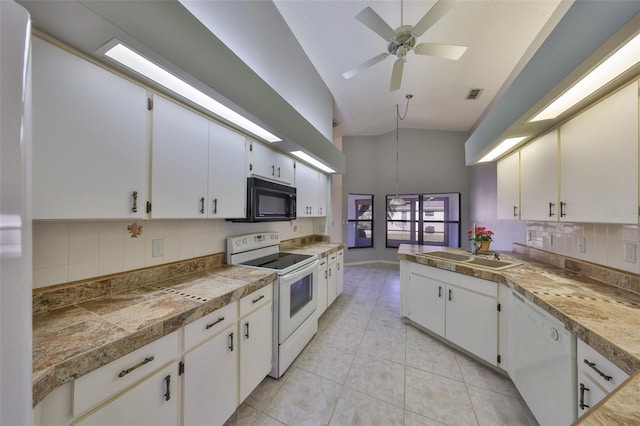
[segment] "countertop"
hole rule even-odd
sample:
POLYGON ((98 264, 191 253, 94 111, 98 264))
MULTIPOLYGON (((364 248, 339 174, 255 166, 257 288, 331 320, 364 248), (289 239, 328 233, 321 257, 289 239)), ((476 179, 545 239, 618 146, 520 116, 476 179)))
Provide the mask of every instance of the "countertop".
MULTIPOLYGON (((640 294, 612 285, 545 263, 534 261, 527 257, 516 253, 500 253, 500 259, 520 262, 518 266, 498 271, 428 257, 423 254, 433 251, 443 251, 440 247, 401 245, 398 251, 398 258, 489 280, 507 285, 564 323, 566 328, 606 357, 631 376, 625 383, 577 422, 584 425, 640 424, 640 412, 636 406, 640 397, 640 322, 640 294)), ((462 249, 443 249, 449 251, 460 253, 462 249)))
MULTIPOLYGON (((34 296, 33 335, 33 405, 35 406, 57 387, 69 382, 188 324, 273 282, 276 278, 276 272, 238 266, 214 265, 216 260, 206 259, 199 262, 187 261, 182 264, 163 266, 159 268, 125 273, 111 281, 125 282, 140 281, 143 285, 130 284, 134 287, 95 297, 91 294, 99 287, 102 291, 108 279, 70 285, 51 290, 44 298, 40 292, 34 296), (164 280, 166 270, 179 270, 179 275, 164 280), (72 297, 79 299, 66 304, 63 299, 72 297), (195 263, 203 269, 193 273, 195 263), (78 297, 83 293, 89 293, 89 297, 78 297), (54 305, 50 309, 44 305, 54 305)), ((296 244, 280 247, 284 251, 294 251, 323 257, 344 247, 342 243, 314 242, 302 245, 296 244)))

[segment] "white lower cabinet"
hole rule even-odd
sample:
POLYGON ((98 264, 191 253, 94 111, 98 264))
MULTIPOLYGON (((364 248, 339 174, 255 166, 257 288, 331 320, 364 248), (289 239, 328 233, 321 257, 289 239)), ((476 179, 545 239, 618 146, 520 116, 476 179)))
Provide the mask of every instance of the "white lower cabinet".
POLYGON ((343 291, 344 289, 344 250, 340 250, 337 252, 336 267, 336 271, 337 275, 336 280, 336 293, 338 297, 343 291))
POLYGON ((577 354, 576 359, 577 363, 578 397, 577 415, 580 417, 586 413, 609 394, 621 385, 629 376, 629 375, 615 365, 605 357, 596 351, 582 340, 577 339, 577 354))
POLYGON ((269 285, 245 297, 240 300, 240 355, 240 396, 239 403, 243 402, 246 398, 268 374, 272 367, 272 338, 273 334, 272 323, 272 299, 273 285, 269 285))
POLYGON ((328 294, 328 277, 327 264, 328 260, 327 257, 319 259, 318 267, 318 275, 317 273, 318 281, 318 296, 317 313, 317 317, 319 317, 324 313, 328 306, 327 300, 328 294))
POLYGON ((337 281, 338 277, 337 266, 337 253, 333 253, 328 255, 327 276, 327 301, 328 307, 334 302, 338 295, 337 290, 337 281))
POLYGON ((179 418, 178 363, 173 361, 171 364, 160 370, 98 409, 70 424, 74 426, 89 426, 138 425, 142 426, 179 425, 179 418))
POLYGON ((493 365, 499 365, 498 348, 498 287, 497 283, 414 263, 409 263, 409 272, 403 290, 406 310, 403 314, 417 324, 457 345, 493 365))
POLYGON ((238 308, 237 303, 233 303, 206 316, 190 324, 185 327, 185 348, 189 351, 184 354, 183 360, 184 366, 183 375, 183 425, 187 426, 206 425, 221 425, 232 415, 238 404, 238 337, 237 328, 238 308), (203 337, 206 339, 197 346, 191 349, 192 344, 203 337))

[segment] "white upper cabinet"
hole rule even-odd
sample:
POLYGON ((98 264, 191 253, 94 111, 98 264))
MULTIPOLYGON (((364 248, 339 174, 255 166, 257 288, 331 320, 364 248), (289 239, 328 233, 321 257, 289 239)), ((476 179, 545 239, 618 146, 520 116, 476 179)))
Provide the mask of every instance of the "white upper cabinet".
POLYGON ((250 155, 249 174, 255 176, 279 183, 288 185, 292 185, 294 181, 294 160, 286 156, 259 143, 251 141, 249 144, 250 155))
POLYGON ((516 152, 497 162, 497 219, 519 219, 520 215, 520 179, 519 175, 520 171, 520 153, 516 152))
POLYGON ((245 217, 247 194, 247 178, 244 166, 246 162, 246 137, 218 124, 209 122, 209 153, 208 196, 208 218, 232 218, 245 217))
POLYGON ((298 162, 295 168, 295 184, 297 191, 297 217, 310 217, 327 216, 328 181, 328 177, 322 173, 302 163, 298 162))
POLYGON ((147 128, 147 97, 146 90, 98 66, 38 38, 33 38, 32 68, 33 106, 33 219, 111 219, 146 218, 145 204, 148 199, 149 147, 147 128))
POLYGON ((185 108, 159 96, 155 96, 153 108, 152 175, 152 218, 200 218, 207 217, 206 206, 207 189, 209 120, 185 108))
POLYGON ((558 218, 558 132, 555 130, 531 142, 520 151, 521 158, 520 173, 521 195, 521 218, 527 220, 556 221, 558 218))
POLYGON ((560 154, 561 166, 559 220, 573 222, 638 223, 638 83, 634 82, 605 99, 574 118, 561 127, 560 154))

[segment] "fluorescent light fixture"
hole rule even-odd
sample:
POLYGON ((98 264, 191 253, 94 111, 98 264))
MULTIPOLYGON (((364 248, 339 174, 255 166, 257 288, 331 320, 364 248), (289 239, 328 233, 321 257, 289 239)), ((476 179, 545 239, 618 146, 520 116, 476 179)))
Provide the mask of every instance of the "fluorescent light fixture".
POLYGON ((497 146, 482 158, 479 162, 489 162, 497 158, 510 149, 515 146, 523 140, 527 138, 527 136, 518 137, 510 138, 504 140, 497 146))
POLYGON ((335 173, 335 170, 334 170, 312 157, 302 151, 292 151, 291 154, 310 164, 319 169, 328 173, 335 173))
POLYGON ((558 98, 530 120, 532 122, 556 118, 563 113, 591 94, 635 65, 640 61, 640 34, 638 34, 612 55, 594 69, 558 98))
POLYGON ((115 45, 107 50, 104 55, 161 85, 171 91, 191 101, 216 115, 269 142, 275 142, 283 140, 276 136, 239 114, 215 100, 201 91, 157 65, 131 49, 116 41, 115 45))

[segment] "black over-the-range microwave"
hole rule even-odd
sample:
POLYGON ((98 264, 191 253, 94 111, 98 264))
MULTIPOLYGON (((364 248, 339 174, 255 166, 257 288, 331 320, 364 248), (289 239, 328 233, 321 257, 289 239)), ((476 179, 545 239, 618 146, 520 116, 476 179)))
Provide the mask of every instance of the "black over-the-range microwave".
POLYGON ((247 204, 246 209, 247 213, 245 218, 227 219, 236 222, 286 221, 296 219, 296 188, 276 183, 253 177, 247 178, 247 204))

